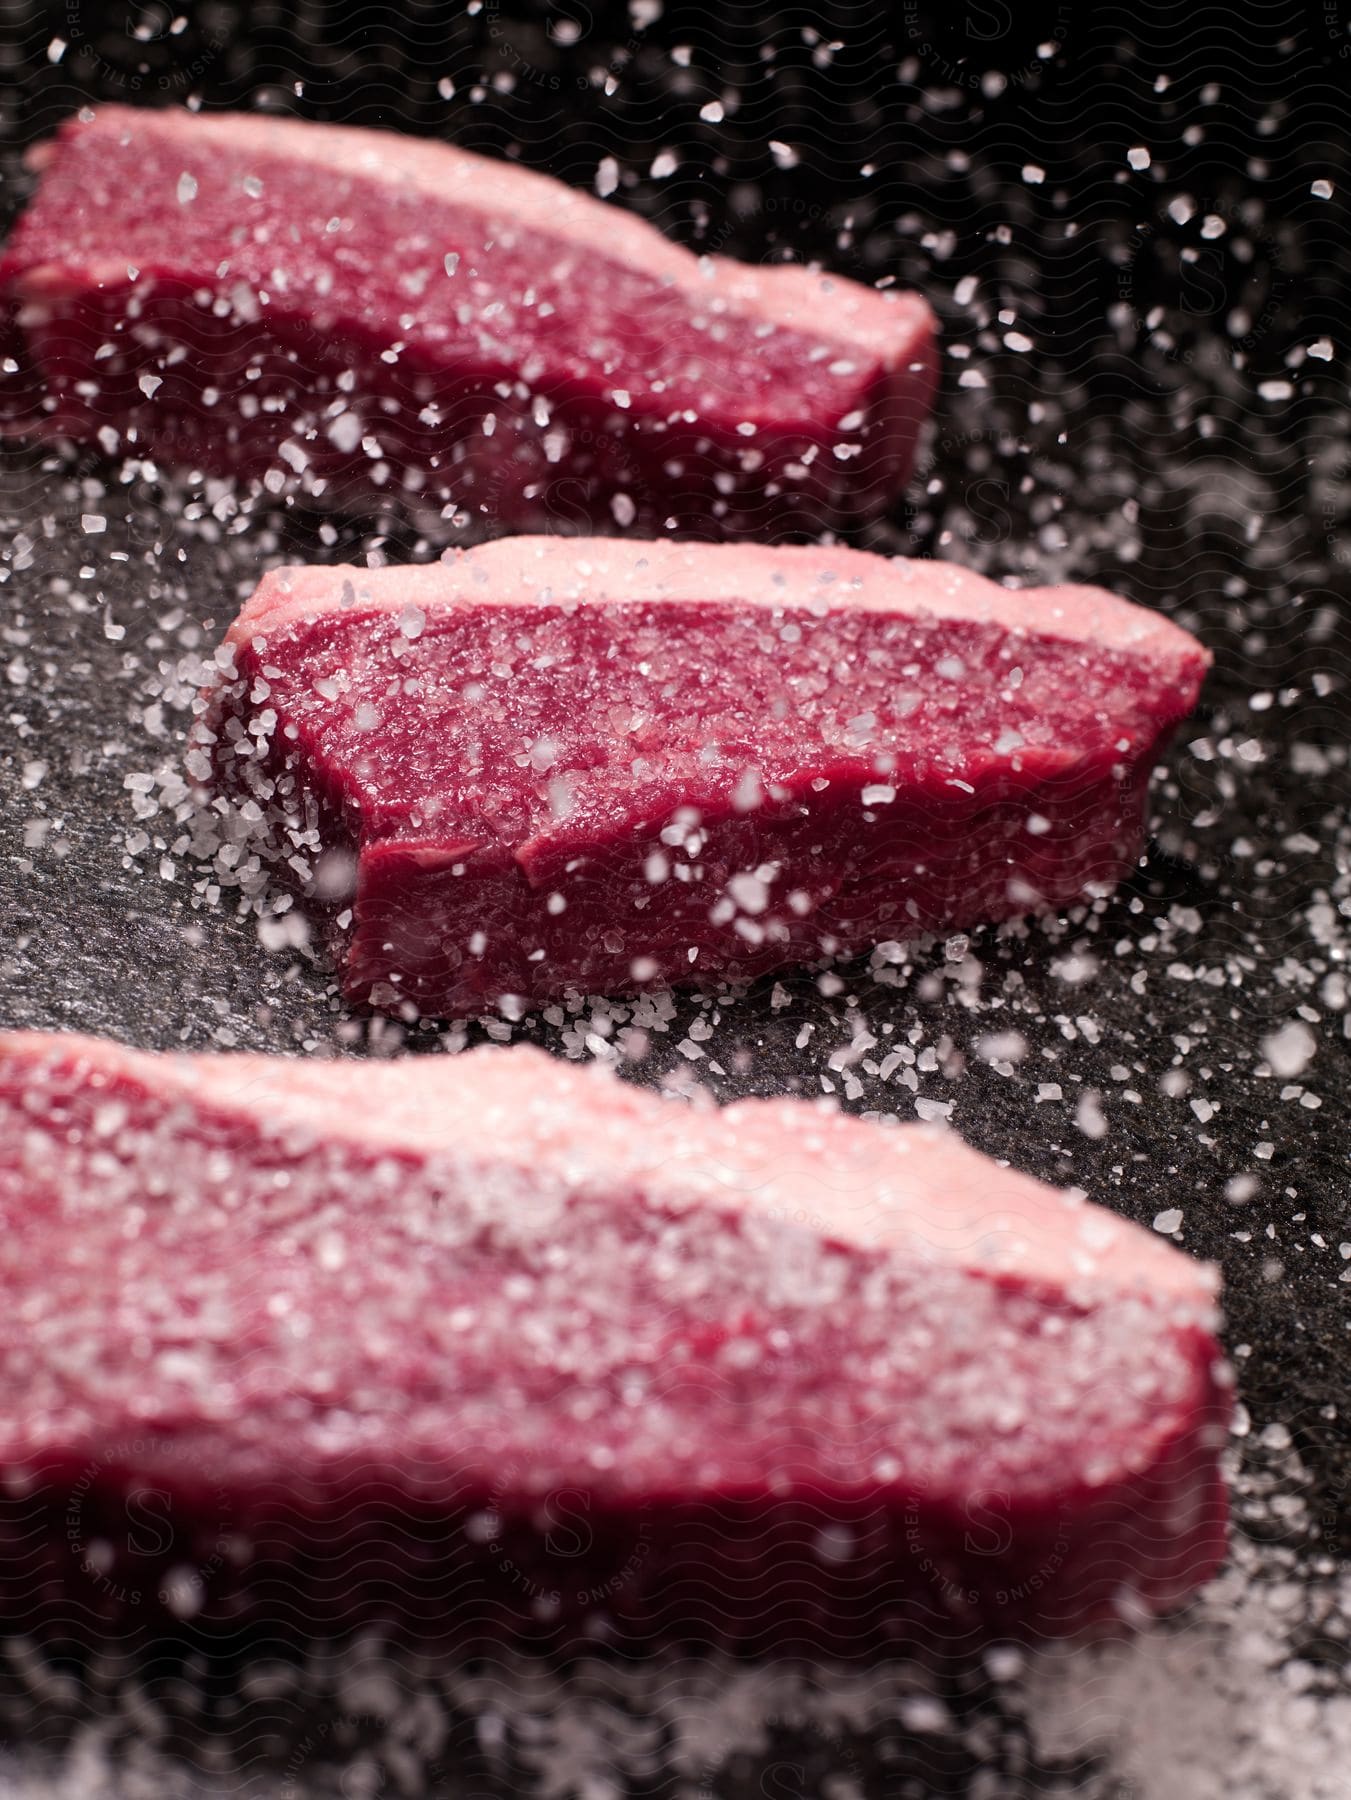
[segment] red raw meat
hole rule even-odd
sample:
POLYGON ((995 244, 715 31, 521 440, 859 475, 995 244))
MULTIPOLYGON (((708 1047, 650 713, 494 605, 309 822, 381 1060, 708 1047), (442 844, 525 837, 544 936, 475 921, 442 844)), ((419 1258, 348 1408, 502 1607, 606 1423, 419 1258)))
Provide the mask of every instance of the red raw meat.
POLYGON ((350 998, 448 1016, 532 1007, 563 995, 749 975, 877 943, 1070 904, 1117 881, 1138 857, 1148 777, 1171 729, 1191 708, 1210 658, 1185 630, 1098 590, 1079 587, 1010 592, 950 563, 891 560, 851 551, 517 537, 418 568, 285 568, 266 577, 229 632, 190 765, 290 820, 294 845, 313 865, 316 823, 327 851, 317 885, 343 902, 344 986, 350 998))
POLYGON ((0 258, 0 314, 11 317, 11 409, 30 432, 98 441, 112 451, 288 484, 331 504, 395 494, 418 510, 452 504, 497 526, 629 524, 697 533, 811 531, 877 511, 903 490, 935 380, 934 319, 922 300, 799 268, 759 268, 684 251, 637 217, 520 167, 406 136, 251 115, 208 115, 107 105, 67 125, 35 154, 42 183, 0 258))
POLYGON ((1218 1466, 1230 1386, 1214 1337, 1216 1272, 1117 1216, 991 1162, 933 1126, 885 1129, 797 1100, 694 1109, 520 1047, 370 1064, 240 1056, 156 1057, 78 1035, 0 1037, 0 1187, 5 1245, 0 1333, 0 1589, 12 1628, 60 1619, 78 1639, 95 1623, 160 1611, 206 1623, 347 1627, 384 1615, 463 1643, 513 1629, 544 1640, 680 1638, 786 1650, 858 1649, 916 1633, 1065 1632, 1097 1619, 1135 1620, 1178 1602, 1213 1571, 1225 1548, 1225 1499, 1218 1466))

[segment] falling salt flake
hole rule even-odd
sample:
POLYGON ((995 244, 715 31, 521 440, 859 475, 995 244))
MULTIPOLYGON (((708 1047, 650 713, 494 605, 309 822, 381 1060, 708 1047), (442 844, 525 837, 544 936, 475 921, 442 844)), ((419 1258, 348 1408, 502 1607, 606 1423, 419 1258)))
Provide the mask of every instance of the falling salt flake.
POLYGON ((190 173, 184 172, 179 177, 176 191, 179 204, 187 204, 194 200, 198 192, 198 181, 190 173))
POLYGON ((1225 1197, 1231 1204, 1244 1204, 1253 1199, 1259 1190, 1260 1183, 1257 1177, 1250 1173, 1242 1173, 1231 1178, 1225 1186, 1225 1197))
POLYGON ((143 374, 138 379, 138 385, 147 398, 152 398, 162 383, 162 378, 151 374, 143 374))
POLYGON ((630 0, 629 15, 635 31, 642 31, 654 24, 661 18, 663 10, 663 0, 630 0))
POLYGON ((1142 171, 1148 169, 1151 165, 1152 159, 1149 150, 1143 146, 1134 146, 1128 150, 1127 160, 1130 167, 1136 171, 1142 171))
POLYGON ((652 179, 660 180, 668 178, 675 173, 678 167, 678 158, 674 152, 665 148, 655 156, 650 166, 649 173, 652 179))
POLYGON ((1214 240, 1224 235, 1227 229, 1227 223, 1221 216, 1214 214, 1207 214, 1200 229, 1202 238, 1208 240, 1214 240))
POLYGON ((456 275, 460 259, 459 253, 451 252, 444 256, 444 266, 447 276, 452 277, 456 275))
POLYGON ((442 76, 437 83, 437 93, 443 99, 448 100, 454 96, 456 89, 454 81, 449 77, 442 76))
POLYGON ((769 145, 770 152, 777 167, 786 170, 797 166, 800 160, 798 152, 790 145, 778 140, 770 140, 769 145))
POLYGON ((965 276, 957 284, 954 290, 953 297, 956 304, 963 307, 968 306, 974 297, 978 289, 978 279, 974 276, 965 276))
POLYGON ((1094 1141, 1102 1139, 1108 1132, 1108 1123, 1101 1106, 1099 1093, 1093 1089, 1087 1089, 1080 1095, 1075 1114, 1075 1125, 1082 1134, 1094 1141))
POLYGON ((744 771, 732 796, 732 806, 737 813, 745 813, 758 809, 764 795, 758 770, 749 768, 744 771))
POLYGON ((1034 341, 1024 333, 1016 331, 1010 331, 1004 334, 1003 342, 1005 346, 1012 351, 1023 353, 1030 352, 1034 347, 1034 341))
POLYGON ((616 191, 619 185, 619 165, 614 157, 607 156, 601 159, 597 171, 595 181, 595 191, 602 198, 607 197, 616 191))
POLYGON ((1038 1083, 1035 1099, 1038 1104, 1063 1100, 1063 1090, 1060 1083, 1038 1083))
POLYGON ((344 454, 354 453, 361 441, 363 434, 361 422, 357 414, 350 412, 343 412, 329 423, 326 434, 335 447, 344 454))
POLYGON ((1209 1101, 1202 1097, 1191 1099, 1190 1106, 1195 1116, 1203 1124, 1208 1123, 1214 1117, 1216 1110, 1215 1106, 1209 1101))
POLYGON ((204 1602, 205 1592, 201 1577, 191 1568, 181 1565, 168 1570, 160 1596, 162 1602, 179 1619, 189 1619, 199 1612, 204 1602))
POLYGON ((1022 167, 1021 174, 1023 181, 1030 185, 1041 185, 1045 179, 1045 169, 1035 164, 1027 164, 1022 167))
POLYGON ((727 883, 728 892, 734 902, 742 911, 753 914, 763 912, 769 904, 770 889, 766 881, 757 873, 745 872, 732 876, 727 883))
POLYGON ((84 532, 91 535, 103 533, 106 529, 107 523, 106 516, 86 514, 81 516, 81 527, 84 532))
POLYGON ((1051 972, 1058 980, 1071 985, 1080 985, 1093 979, 1098 973, 1099 965, 1096 958, 1087 953, 1077 952, 1051 962, 1051 972))
POLYGON ((1307 1025, 1297 1020, 1290 1022, 1262 1040, 1260 1050, 1275 1075, 1283 1079, 1290 1079, 1302 1074, 1312 1060, 1317 1050, 1317 1040, 1307 1025))
POLYGON ((715 124, 723 122, 725 115, 724 107, 721 102, 715 100, 707 103, 700 109, 699 117, 702 121, 715 124))
POLYGON ((951 1716, 941 1699, 928 1695, 914 1695, 902 1698, 898 1703, 897 1712, 902 1725, 907 1731, 917 1733, 943 1733, 951 1727, 951 1716))
POLYGON ((67 41, 58 36, 50 41, 47 47, 47 58, 50 64, 59 63, 68 46, 67 41))
POLYGON ((1184 1215, 1181 1208, 1169 1208, 1158 1213, 1153 1220, 1153 1230, 1165 1234, 1171 1234, 1175 1232, 1181 1227, 1184 1215))
POLYGON ((1276 401, 1290 398, 1294 392, 1294 386, 1287 380, 1268 380, 1260 383, 1257 390, 1260 397, 1265 400, 1276 401))
POLYGON ((625 528, 633 524, 636 517, 636 506, 631 496, 624 492, 617 492, 611 497, 610 508, 616 523, 625 528))
POLYGON ((1310 193, 1316 197, 1323 199, 1331 198, 1334 191, 1333 183, 1325 179, 1318 179, 1311 184, 1310 193))
POLYGON ((1308 349, 1309 357, 1323 361, 1331 361, 1334 354, 1334 347, 1330 339, 1323 337, 1311 344, 1308 349))
POLYGON ((1186 224, 1195 214, 1196 207, 1188 196, 1181 195, 1174 198, 1168 205, 1167 210, 1170 218, 1178 225, 1186 224))

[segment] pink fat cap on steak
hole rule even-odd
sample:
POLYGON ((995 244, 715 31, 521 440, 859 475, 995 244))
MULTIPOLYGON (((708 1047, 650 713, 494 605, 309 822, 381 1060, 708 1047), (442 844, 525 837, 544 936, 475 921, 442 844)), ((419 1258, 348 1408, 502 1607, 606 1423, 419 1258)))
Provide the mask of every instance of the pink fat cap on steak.
MULTIPOLYGON (((491 220, 494 240, 505 245, 522 232, 555 239, 568 250, 585 249, 627 262, 719 310, 831 339, 880 359, 888 370, 906 363, 935 323, 926 302, 908 290, 884 293, 848 279, 796 266, 760 267, 686 251, 643 219, 534 171, 449 145, 383 131, 239 113, 201 114, 178 109, 149 109, 109 103, 81 115, 76 130, 109 132, 125 144, 133 134, 154 133, 167 143, 182 142, 189 159, 214 141, 233 151, 246 133, 260 155, 280 156, 368 179, 396 191, 445 199, 447 180, 456 180, 455 204, 491 220)), ((41 265, 19 273, 17 284, 32 294, 60 292, 76 284, 79 270, 96 282, 124 283, 127 264, 106 258, 82 262, 77 240, 62 265, 41 265)), ((29 166, 41 171, 57 153, 50 140, 29 152, 29 166)))
POLYGON ((920 1123, 888 1128, 796 1099, 747 1100, 719 1109, 663 1100, 597 1068, 576 1068, 529 1046, 483 1047, 458 1055, 406 1057, 395 1063, 307 1060, 236 1054, 150 1054, 82 1034, 0 1033, 0 1059, 38 1071, 64 1065, 94 1083, 134 1080, 161 1099, 227 1117, 249 1112, 263 1130, 367 1150, 515 1165, 576 1189, 631 1190, 636 1203, 683 1212, 699 1205, 731 1216, 748 1211, 860 1253, 879 1252, 1096 1298, 1114 1292, 1156 1295, 1208 1330, 1213 1328, 1219 1272, 1106 1209, 990 1160, 946 1128, 920 1123))
POLYGON ((960 565, 941 561, 884 557, 843 547, 686 544, 665 540, 566 539, 546 536, 516 536, 449 553, 441 563, 369 569, 350 566, 286 566, 268 573, 230 626, 225 642, 237 645, 327 612, 363 615, 419 607, 430 611, 465 605, 583 604, 740 603, 823 612, 846 609, 980 625, 988 624, 1139 657, 1201 679, 1213 659, 1193 636, 1161 615, 1085 584, 1009 590, 960 565))

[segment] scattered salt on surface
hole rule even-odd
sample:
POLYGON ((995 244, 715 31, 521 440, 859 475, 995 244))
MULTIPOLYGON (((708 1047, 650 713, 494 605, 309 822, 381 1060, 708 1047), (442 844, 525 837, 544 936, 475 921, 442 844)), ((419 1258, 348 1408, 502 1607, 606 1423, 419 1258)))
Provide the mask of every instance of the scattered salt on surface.
MULTIPOLYGON (((1271 1054, 1271 1040, 1284 1041, 1297 1002, 1315 1010, 1298 1028, 1328 1048, 1343 1040, 1347 998, 1341 975, 1348 949, 1346 852, 1351 847, 1340 802, 1312 810, 1288 842, 1263 843, 1252 825, 1253 797, 1270 773, 1237 746, 1262 747, 1233 726, 1242 702, 1205 727, 1205 756, 1181 755, 1186 789, 1159 794, 1164 850, 1192 864, 1206 893, 1202 917, 1151 899, 1119 898, 1058 940, 1054 924, 972 935, 979 972, 946 961, 943 948, 919 942, 894 945, 893 955, 831 975, 822 987, 796 973, 775 984, 773 1007, 786 1023, 791 1056, 751 1051, 750 1071, 775 1085, 790 1075, 809 1084, 843 1043, 853 1046, 849 1016, 864 1012, 897 1028, 849 1068, 870 1081, 863 1104, 909 1107, 899 1077, 915 1075, 915 1056, 951 1031, 971 1064, 961 1108, 962 1128, 977 1130, 994 1083, 1017 1104, 1036 1093, 1051 1072, 1068 1100, 1047 1103, 1046 1119, 1074 1118, 1067 1153, 1103 1159, 1080 1166, 1099 1170, 1104 1191, 1146 1219, 1166 1192, 1165 1145, 1174 1132, 1197 1144, 1206 1128, 1185 1102, 1166 1110, 1159 1095, 1164 1076, 1186 1075, 1194 1093, 1206 1084, 1205 1066, 1231 1062, 1224 1091, 1242 1096, 1213 1148, 1198 1155, 1212 1176, 1205 1192, 1187 1200, 1188 1240, 1220 1210, 1225 1228, 1251 1227, 1254 1248, 1279 1236, 1283 1257, 1315 1252, 1311 1234, 1300 1240, 1290 1218, 1304 1202, 1281 1197, 1285 1182, 1296 1180, 1278 1115, 1302 1107, 1302 1096, 1282 1102, 1280 1084, 1301 1079, 1310 1065, 1285 1066, 1302 1052, 1303 1036, 1271 1054), (1149 973, 1151 1000, 1169 972, 1169 1030, 1184 1034, 1185 1048, 1127 1027, 1124 1041, 1111 1001, 1124 977, 1117 971, 1149 973), (1040 988, 1039 972, 1053 954, 1068 955, 1081 930, 1096 938, 1106 974, 1086 996, 1040 988), (1212 901, 1229 905, 1231 839, 1233 854, 1243 856, 1242 892, 1257 886, 1263 903, 1286 923, 1275 950, 1263 945, 1264 916, 1235 910, 1225 931, 1215 930, 1212 901), (1255 1012, 1276 1025, 1261 1047, 1273 1079, 1259 1075, 1251 1054, 1232 1047, 1237 1016, 1255 1012), (1280 883, 1295 883, 1293 856, 1324 860, 1288 914, 1280 883), (1230 807, 1242 816, 1243 839, 1225 821, 1230 807), (1055 1049, 1060 1060, 1050 1072, 1041 1061, 1043 1049, 1055 1049), (872 1079, 865 1065, 871 1059, 886 1074, 872 1079), (879 984, 894 991, 874 1004, 879 984)), ((1133 1791, 1143 1800, 1342 1800, 1336 1787, 1351 1756, 1351 1724, 1337 1668, 1351 1610, 1345 1580, 1327 1553, 1324 1570, 1296 1563, 1282 1542, 1256 1543, 1241 1531, 1234 1567, 1173 1630, 1151 1631, 1127 1650, 1102 1654, 1032 1653, 1019 1667, 995 1654, 999 1680, 1018 1683, 1018 1720, 1027 1719, 1033 1742, 1044 1754, 1075 1758, 1074 1788, 1088 1797, 1133 1791), (1316 1652, 1308 1662, 1297 1652, 1310 1639, 1316 1652), (1108 1769, 1100 1778, 1089 1765, 1099 1755, 1108 1769)), ((989 392, 954 393, 948 443, 912 495, 913 522, 939 555, 957 558, 1012 581, 1062 578, 1108 567, 1124 571, 1140 548, 1139 507, 1165 501, 1191 529, 1247 532, 1260 523, 1253 550, 1263 581, 1216 592, 1206 634, 1233 646, 1232 666, 1259 666, 1263 690, 1279 691, 1259 636, 1287 629, 1281 570, 1301 566, 1294 534, 1282 516, 1282 479, 1260 422, 1243 426, 1245 451, 1257 440, 1251 467, 1238 468, 1230 457, 1190 479, 1174 460, 1157 471, 1157 489, 1141 496, 1109 435, 1089 431, 1087 459, 1058 446, 1056 434, 1081 414, 1076 386, 1053 363, 1040 373, 1037 398, 1002 439, 992 431, 989 392), (1016 497, 1019 481, 1027 483, 1026 508, 1041 524, 1054 516, 1066 527, 1063 542, 1040 542, 1011 505, 1008 532, 990 531, 970 507, 992 472, 1016 497)), ((633 1671, 583 1671, 596 1698, 579 1708, 576 1690, 505 1665, 474 1681, 465 1671, 448 1676, 436 1693, 469 1711, 491 1756, 505 1758, 523 1739, 529 1742, 529 1773, 517 1776, 517 1792, 538 1778, 562 1793, 576 1776, 578 1793, 622 1770, 639 1784, 657 1745, 671 1738, 692 1792, 713 1793, 725 1753, 773 1740, 777 1721, 798 1722, 846 1782, 849 1733, 856 1725, 894 1736, 905 1686, 900 1676, 821 1670, 814 1684, 791 1672, 771 1671, 731 1689, 731 1671, 711 1670, 705 1687, 683 1663, 641 1687, 633 1671), (724 1735, 716 1747, 710 1719, 722 1684, 732 1692, 724 1735)), ((313 945, 303 954, 286 940, 299 913, 271 913, 278 900, 259 819, 234 810, 196 816, 176 747, 201 680, 200 654, 217 636, 225 608, 216 606, 216 626, 204 635, 195 623, 164 628, 164 648, 144 648, 154 630, 143 591, 133 603, 118 591, 116 635, 108 656, 128 655, 130 672, 112 678, 126 686, 131 727, 108 728, 106 740, 70 732, 73 749, 93 757, 94 771, 136 769, 146 783, 110 803, 109 840, 117 840, 113 870, 131 882, 155 877, 179 835, 191 833, 194 883, 185 930, 228 935, 236 908, 272 924, 280 965, 266 971, 259 990, 267 1003, 293 1008, 292 995, 304 992, 311 1009, 294 1008, 296 1045, 310 1055, 364 1048, 381 1055, 404 1042, 404 1023, 323 1018, 324 1006, 337 1004, 313 945), (138 721, 156 707, 171 741, 158 743, 138 721), (300 979, 283 971, 300 964, 300 979), (196 645, 178 634, 196 631, 196 645)), ((144 589, 162 578, 178 588, 174 603, 189 606, 216 587, 250 583, 260 564, 293 557, 295 549, 271 529, 253 494, 226 482, 199 487, 169 483, 169 508, 197 569, 198 588, 186 593, 174 570, 171 538, 147 565, 144 589), (203 553, 212 545, 222 573, 207 572, 203 553)), ((498 1021, 503 1037, 537 1034, 565 1056, 580 1057, 631 1032, 645 1080, 658 1080, 680 1041, 702 1048, 691 1032, 701 1017, 692 998, 659 993, 627 1005, 581 996, 536 1021, 498 1021), (590 1024, 597 1007, 615 1035, 609 1039, 590 1024)), ((964 275, 955 289, 949 330, 964 334, 1002 398, 1004 377, 994 371, 1003 351, 993 304, 977 295, 1027 289, 1018 264, 1026 245, 1010 228, 988 243, 988 282, 964 275)), ((1221 406, 1196 387, 1180 389, 1167 403, 1167 429, 1191 435, 1201 454, 1226 442, 1229 395, 1221 406)), ((78 1741, 62 1778, 62 1796, 112 1794, 104 1736, 91 1734, 78 1741)), ((1333 784, 1345 781, 1346 758, 1339 743, 1296 740, 1275 772, 1333 784)), ((1176 196, 1165 208, 1168 219, 1227 253, 1227 242, 1246 237, 1234 218, 1206 212, 1216 201, 1176 196)), ((52 593, 49 606, 79 622, 79 607, 103 608, 96 568, 87 565, 69 593, 52 593)), ((724 1023, 710 1042, 730 1069, 727 1041, 743 1030, 751 1043, 760 1027, 756 1013, 738 1011, 738 996, 723 994, 724 1023)), ((1297 698, 1275 700, 1275 708, 1341 702, 1337 675, 1329 691, 1301 670, 1288 676, 1297 698)), ((1257 1529, 1278 1539, 1283 1520, 1267 1497, 1240 1481, 1236 1491, 1242 1513, 1258 1506, 1257 1529)), ((232 1000, 219 1022, 255 1045, 268 1035, 246 1007, 232 1000)), ((1329 1281, 1351 1275, 1351 1245, 1333 1228, 1326 1241, 1329 1281)), ((1339 626, 1311 604, 1304 618, 1312 644, 1323 631, 1331 670, 1339 626)), ((408 1024, 409 1038, 456 1049, 480 1028, 471 1026, 432 1036, 425 1024, 408 1024)), ((87 502, 85 529, 108 529, 96 491, 75 498, 67 529, 87 502)), ((44 815, 41 840, 26 848, 39 870, 62 834, 44 815)), ((942 233, 933 230, 929 287, 942 300, 942 233)), ((197 1001, 172 1014, 170 1024, 202 1032, 194 1011, 216 1014, 197 1001)), ((148 1745, 139 1753, 160 1771, 164 1791, 174 1791, 172 1765, 148 1745)), ((650 165, 652 179, 661 180, 678 169, 676 152, 663 150, 650 165)), ((979 1746, 989 1723, 976 1720, 953 1740, 954 1748, 979 1746)), ((709 1075, 707 1053, 690 1074, 720 1094, 738 1087, 709 1075)), ((5 546, 6 567, 22 568, 29 552, 18 539, 5 546)), ((924 224, 896 228, 919 257, 924 224)), ((412 1724, 416 1678, 408 1675, 402 1728, 412 1724)), ((1177 372, 1172 349, 1156 335, 1160 368, 1177 372)), ((1332 360, 1333 344, 1321 338, 1308 352, 1318 363, 1332 360)), ((1331 180, 1315 180, 1309 192, 1326 201, 1334 194, 1331 180)), ((1239 319, 1229 330, 1232 341, 1263 324, 1239 319)), ((1202 107, 1218 104, 1220 86, 1213 84, 1199 96, 1202 107)), ((1329 439, 1331 467, 1345 441, 1344 429, 1329 439)), ((351 539, 334 535, 323 542, 346 553, 351 539)), ((128 464, 126 474, 144 494, 146 478, 128 464)), ((102 647, 102 626, 96 622, 87 641, 102 647)), ((1301 1126, 1315 1127, 1318 1115, 1298 1111, 1301 1126)), ((42 783, 38 798, 57 785, 55 773, 42 783)), ((1011 1792, 1023 1779, 1016 1769, 1006 1778, 1011 1792)), ((199 762, 188 771, 200 781, 207 771, 199 762)), ((449 99, 454 85, 444 77, 439 90, 449 99)), ((1272 251, 1258 241, 1258 265, 1272 251)), ((397 1752, 393 1727, 382 1740, 397 1752)), ((23 667, 38 666, 30 649, 23 667)))

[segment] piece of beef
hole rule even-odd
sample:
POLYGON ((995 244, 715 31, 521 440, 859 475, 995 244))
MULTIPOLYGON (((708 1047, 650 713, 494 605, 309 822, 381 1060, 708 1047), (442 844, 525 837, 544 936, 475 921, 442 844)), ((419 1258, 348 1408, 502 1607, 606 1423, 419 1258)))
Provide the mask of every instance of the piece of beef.
POLYGON ((0 1037, 0 1471, 0 1591, 11 1627, 59 1623, 74 1637, 149 1613, 240 1629, 250 1621, 338 1630, 382 1617, 465 1644, 513 1630, 543 1642, 677 1638, 779 1650, 859 1649, 910 1634, 1061 1633, 1101 1618, 1135 1620, 1180 1601, 1222 1557, 1226 1506, 1218 1467, 1229 1385, 1214 1339, 1215 1272, 1119 1217, 991 1162, 934 1126, 886 1129, 796 1099, 694 1109, 522 1048, 372 1062, 149 1055, 73 1034, 0 1037))
POLYGON ((253 115, 208 115, 107 105, 68 124, 36 154, 42 183, 0 257, 0 311, 11 318, 10 410, 29 432, 99 441, 108 451, 248 476, 339 505, 396 495, 416 510, 451 508, 495 526, 641 525, 700 534, 816 530, 881 509, 903 489, 936 374, 932 315, 922 301, 800 268, 758 268, 682 250, 641 219, 536 173, 423 139, 253 115))
POLYGON ((744 976, 874 944, 1070 904, 1119 880, 1139 855, 1148 776, 1171 729, 1192 707, 1209 658, 1193 637, 1158 616, 1090 588, 1007 591, 960 567, 827 549, 520 538, 482 546, 432 567, 283 569, 266 577, 229 632, 189 766, 291 820, 299 858, 342 903, 344 985, 350 998, 445 1015, 529 1008, 564 995, 744 976))

